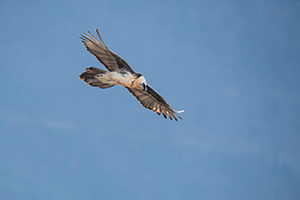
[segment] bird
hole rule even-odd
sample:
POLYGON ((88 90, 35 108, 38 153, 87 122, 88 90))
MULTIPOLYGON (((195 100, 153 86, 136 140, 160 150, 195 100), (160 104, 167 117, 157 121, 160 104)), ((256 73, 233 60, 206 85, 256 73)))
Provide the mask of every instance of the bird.
POLYGON ((112 87, 116 85, 124 86, 144 107, 155 112, 159 115, 162 114, 164 118, 172 120, 174 118, 177 122, 177 118, 182 119, 177 113, 181 113, 185 110, 179 111, 173 110, 171 106, 165 101, 163 97, 154 90, 146 81, 145 77, 141 74, 134 71, 132 69, 125 60, 109 49, 108 48, 103 41, 99 33, 98 29, 96 29, 96 32, 101 42, 100 42, 94 37, 90 31, 86 31, 90 34, 89 35, 83 32, 80 36, 80 38, 87 50, 89 52, 97 58, 99 62, 103 64, 108 71, 94 67, 87 67, 84 72, 79 75, 80 80, 84 81, 89 85, 94 87, 98 87, 102 89, 108 88, 112 87))

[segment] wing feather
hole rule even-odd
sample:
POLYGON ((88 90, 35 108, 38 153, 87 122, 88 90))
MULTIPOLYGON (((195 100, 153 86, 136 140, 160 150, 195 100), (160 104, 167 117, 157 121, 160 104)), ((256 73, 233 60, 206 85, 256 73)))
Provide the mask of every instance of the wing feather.
POLYGON ((165 118, 166 118, 166 114, 164 110, 161 111, 164 117, 165 118))
POLYGON ((168 117, 171 121, 174 118, 177 122, 177 117, 181 119, 182 119, 171 107, 163 98, 163 97, 156 92, 152 87, 148 85, 147 87, 147 91, 139 90, 134 88, 130 88, 126 87, 130 93, 132 93, 142 105, 146 108, 155 112, 160 116, 161 112, 165 119, 166 118, 168 117))
POLYGON ((101 42, 99 42, 88 30, 89 35, 85 33, 79 36, 86 47, 87 50, 92 54, 110 71, 115 71, 119 69, 124 69, 129 72, 133 74, 135 73, 127 63, 126 61, 110 50, 108 48, 103 41, 97 29, 96 30, 97 34, 101 42))

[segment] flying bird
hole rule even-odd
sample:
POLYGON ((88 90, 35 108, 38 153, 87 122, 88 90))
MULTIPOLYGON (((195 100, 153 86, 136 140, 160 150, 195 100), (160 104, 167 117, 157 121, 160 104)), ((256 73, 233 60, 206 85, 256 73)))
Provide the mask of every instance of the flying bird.
POLYGON ((168 116, 171 121, 173 117, 177 122, 177 117, 183 119, 176 113, 181 113, 184 111, 177 111, 173 110, 169 104, 164 100, 162 96, 157 93, 146 81, 145 77, 140 74, 133 71, 126 61, 110 50, 107 47, 103 41, 97 29, 96 30, 97 34, 101 42, 100 42, 88 31, 90 35, 83 33, 80 37, 87 50, 99 60, 105 67, 108 71, 103 70, 95 67, 89 67, 84 70, 87 70, 78 77, 89 85, 103 89, 112 87, 116 85, 124 86, 144 107, 155 112, 159 115, 162 114, 166 119, 168 116))

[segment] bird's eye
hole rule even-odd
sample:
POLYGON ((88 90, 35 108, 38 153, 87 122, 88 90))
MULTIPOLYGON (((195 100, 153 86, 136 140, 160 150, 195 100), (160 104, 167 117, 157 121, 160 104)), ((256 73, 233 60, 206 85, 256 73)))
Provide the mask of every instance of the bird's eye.
POLYGON ((145 83, 141 83, 140 85, 144 91, 147 91, 147 84, 145 83))

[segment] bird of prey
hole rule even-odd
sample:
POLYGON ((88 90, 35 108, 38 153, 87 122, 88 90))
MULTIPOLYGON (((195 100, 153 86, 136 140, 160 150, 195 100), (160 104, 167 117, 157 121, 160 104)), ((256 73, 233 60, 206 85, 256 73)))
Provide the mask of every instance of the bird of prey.
POLYGON ((124 59, 123 59, 113 52, 107 48, 100 35, 97 29, 96 30, 97 34, 101 42, 100 42, 88 31, 90 35, 83 33, 80 37, 87 50, 99 60, 105 67, 108 71, 103 70, 95 67, 89 67, 85 69, 86 71, 82 73, 79 77, 81 80, 85 81, 88 85, 101 88, 102 89, 111 87, 115 85, 123 86, 146 108, 156 112, 159 116, 162 112, 162 114, 165 118, 169 117, 171 121, 173 117, 177 122, 177 117, 183 119, 176 113, 182 113, 183 111, 174 111, 168 103, 147 83, 145 78, 139 73, 134 72, 124 59))

